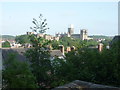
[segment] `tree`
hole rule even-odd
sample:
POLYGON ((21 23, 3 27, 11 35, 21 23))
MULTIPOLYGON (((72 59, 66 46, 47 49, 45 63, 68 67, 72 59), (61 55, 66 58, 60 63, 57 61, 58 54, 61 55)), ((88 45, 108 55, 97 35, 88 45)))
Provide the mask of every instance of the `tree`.
POLYGON ((65 60, 57 59, 56 59, 52 61, 53 63, 52 65, 54 73, 53 74, 54 79, 52 83, 52 87, 57 86, 63 85, 69 82, 76 80, 81 80, 96 83, 106 85, 116 86, 120 86, 120 66, 120 61, 118 57, 120 56, 120 52, 119 54, 120 48, 120 43, 119 41, 113 44, 112 45, 110 49, 108 49, 104 48, 102 52, 100 52, 96 49, 91 49, 86 47, 84 48, 80 48, 76 51, 73 51, 66 54, 66 56, 65 60))
POLYGON ((2 47, 11 47, 9 42, 8 41, 4 41, 6 42, 2 43, 2 47))
POLYGON ((35 26, 33 27, 31 27, 29 28, 36 32, 43 33, 45 33, 47 29, 49 29, 47 26, 47 22, 46 24, 47 19, 43 19, 42 13, 41 15, 40 13, 39 20, 38 22, 34 17, 33 20, 34 21, 32 21, 35 26))
MULTIPOLYGON (((51 72, 50 69, 51 71, 51 67, 50 58, 49 60, 50 56, 47 46, 49 43, 49 41, 44 39, 45 38, 40 37, 36 37, 38 36, 34 34, 29 37, 32 44, 33 44, 33 48, 32 48, 28 50, 27 50, 25 54, 31 64, 30 65, 32 69, 32 71, 35 76, 36 77, 39 88, 44 87, 50 86, 49 85, 49 72, 51 72)), ((43 20, 42 17, 43 17, 41 13, 39 17, 40 21, 39 22, 35 19, 33 19, 33 24, 35 24, 35 27, 31 28, 33 27, 30 28, 33 29, 37 34, 39 33, 43 33, 49 28, 46 28, 47 22, 46 24, 46 19, 43 20)))
POLYGON ((76 79, 75 76, 76 78, 76 67, 75 69, 73 63, 67 62, 67 61, 63 59, 55 58, 56 59, 52 60, 52 75, 53 79, 52 77, 51 87, 55 87, 63 85, 72 81, 76 79))
POLYGON ((21 62, 17 60, 15 54, 11 54, 7 57, 9 58, 3 62, 5 63, 3 64, 4 66, 2 74, 3 76, 3 89, 6 88, 37 88, 36 80, 32 73, 31 72, 28 64, 26 63, 28 62, 21 62))
POLYGON ((17 42, 23 45, 26 43, 31 43, 29 39, 29 35, 19 35, 21 36, 16 36, 15 38, 16 42, 17 42))
POLYGON ((51 40, 51 44, 54 51, 54 49, 59 49, 59 45, 60 45, 59 41, 54 40, 52 42, 51 40))

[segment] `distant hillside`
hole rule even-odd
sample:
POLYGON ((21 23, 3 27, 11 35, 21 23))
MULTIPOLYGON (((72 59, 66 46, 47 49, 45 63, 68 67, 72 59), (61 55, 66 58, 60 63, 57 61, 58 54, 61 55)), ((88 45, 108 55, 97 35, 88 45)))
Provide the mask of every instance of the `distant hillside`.
POLYGON ((15 36, 7 35, 2 35, 2 40, 15 40, 15 36))
POLYGON ((109 36, 99 35, 91 35, 93 36, 88 36, 94 39, 113 39, 113 36, 109 36))

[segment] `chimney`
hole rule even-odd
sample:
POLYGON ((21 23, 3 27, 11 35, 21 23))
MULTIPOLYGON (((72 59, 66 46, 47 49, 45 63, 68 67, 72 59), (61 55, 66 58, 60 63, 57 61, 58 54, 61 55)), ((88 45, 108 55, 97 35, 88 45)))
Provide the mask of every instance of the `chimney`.
POLYGON ((52 50, 52 46, 50 45, 48 46, 49 50, 52 50))
POLYGON ((72 46, 71 49, 71 51, 75 50, 75 46, 72 46))
POLYGON ((62 45, 58 45, 60 46, 60 50, 64 56, 64 46, 62 45))
POLYGON ((71 51, 71 48, 69 47, 68 46, 66 50, 67 52, 67 53, 71 51))
POLYGON ((103 48, 103 44, 101 43, 99 43, 98 48, 99 52, 101 52, 103 48))

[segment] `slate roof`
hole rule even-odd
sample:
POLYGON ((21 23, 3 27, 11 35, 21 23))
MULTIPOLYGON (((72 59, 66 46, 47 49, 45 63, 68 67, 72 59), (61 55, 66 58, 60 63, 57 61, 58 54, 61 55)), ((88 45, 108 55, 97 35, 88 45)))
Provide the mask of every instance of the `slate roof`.
POLYGON ((65 90, 63 89, 68 90, 88 90, 86 89, 91 90, 95 90, 93 89, 97 90, 98 88, 102 88, 99 90, 112 90, 110 89, 115 90, 120 90, 120 88, 116 87, 108 86, 104 85, 96 84, 89 82, 82 81, 78 80, 76 80, 72 82, 64 85, 62 86, 57 87, 51 90, 65 90))
MULTIPOLYGON (((2 59, 5 60, 6 60, 9 54, 12 53, 16 53, 17 54, 16 58, 21 61, 26 61, 26 57, 23 55, 24 53, 27 49, 28 48, 2 48, 2 59)), ((63 56, 64 57, 61 51, 59 50, 51 50, 50 53, 51 57, 55 57, 55 56, 59 57, 63 56)))
POLYGON ((16 54, 16 58, 21 61, 25 61, 26 59, 27 58, 23 55, 24 53, 27 49, 25 48, 2 48, 2 59, 3 61, 7 59, 8 55, 11 53, 15 53, 16 54))
POLYGON ((54 57, 56 56, 59 57, 63 56, 62 52, 59 50, 51 50, 50 53, 51 56, 54 57))

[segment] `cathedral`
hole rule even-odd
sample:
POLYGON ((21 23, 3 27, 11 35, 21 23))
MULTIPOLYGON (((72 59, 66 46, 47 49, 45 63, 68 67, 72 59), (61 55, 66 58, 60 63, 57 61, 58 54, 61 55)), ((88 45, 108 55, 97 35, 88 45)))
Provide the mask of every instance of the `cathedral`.
POLYGON ((58 33, 57 32, 56 37, 64 37, 65 36, 74 38, 78 38, 82 40, 89 40, 93 38, 88 37, 88 33, 86 29, 82 29, 80 30, 80 34, 74 34, 74 27, 72 23, 69 28, 68 26, 68 32, 66 33, 58 33))

